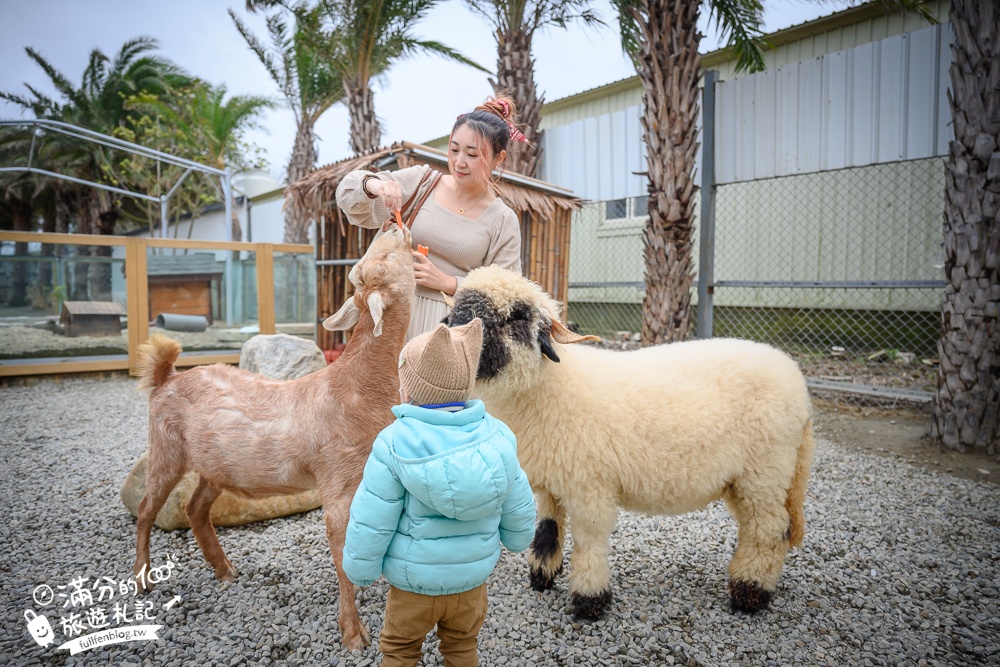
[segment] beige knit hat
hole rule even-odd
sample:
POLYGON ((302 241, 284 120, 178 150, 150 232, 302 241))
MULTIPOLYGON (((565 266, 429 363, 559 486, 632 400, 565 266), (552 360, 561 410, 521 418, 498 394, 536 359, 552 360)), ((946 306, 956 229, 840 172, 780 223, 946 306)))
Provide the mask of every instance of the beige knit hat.
POLYGON ((399 361, 399 375, 401 386, 409 395, 413 403, 420 405, 430 405, 465 401, 475 381, 481 352, 483 332, 481 319, 476 318, 467 324, 453 328, 439 323, 435 329, 412 339, 402 350, 399 361))

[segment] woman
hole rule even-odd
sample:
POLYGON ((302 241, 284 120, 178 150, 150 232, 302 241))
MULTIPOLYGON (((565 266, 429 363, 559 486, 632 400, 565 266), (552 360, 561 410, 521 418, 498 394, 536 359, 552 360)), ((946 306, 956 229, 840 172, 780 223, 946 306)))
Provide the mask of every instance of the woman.
MULTIPOLYGON (((448 174, 441 177, 413 220, 411 231, 413 243, 429 248, 428 256, 413 250, 416 291, 407 340, 434 328, 448 313, 444 295, 454 295, 465 275, 474 268, 494 264, 521 273, 521 240, 518 216, 499 197, 492 173, 503 164, 509 140, 524 141, 524 137, 514 124, 515 106, 509 98, 500 96, 457 118, 450 135, 448 154, 448 174)), ((368 228, 378 228, 414 194, 429 166, 421 165, 390 172, 354 171, 346 174, 337 190, 337 202, 351 223, 368 228)))

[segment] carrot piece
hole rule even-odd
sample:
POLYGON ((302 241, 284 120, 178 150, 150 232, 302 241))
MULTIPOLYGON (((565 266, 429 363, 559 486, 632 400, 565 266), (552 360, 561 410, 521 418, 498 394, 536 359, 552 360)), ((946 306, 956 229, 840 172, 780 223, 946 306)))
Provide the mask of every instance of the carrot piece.
POLYGON ((396 221, 400 229, 404 228, 403 227, 403 222, 402 222, 400 210, 396 209, 395 214, 396 221))
POLYGON ((429 251, 429 247, 425 246, 421 244, 418 244, 417 251, 425 256, 425 257, 428 256, 429 251))

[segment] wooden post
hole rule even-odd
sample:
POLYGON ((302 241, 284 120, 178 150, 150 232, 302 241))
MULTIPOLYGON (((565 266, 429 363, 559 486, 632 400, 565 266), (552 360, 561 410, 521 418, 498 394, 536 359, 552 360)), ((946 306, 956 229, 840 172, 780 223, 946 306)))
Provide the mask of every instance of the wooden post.
POLYGON ((258 246, 257 253, 256 273, 257 279, 257 299, 259 330, 260 334, 272 334, 276 333, 274 282, 274 245, 265 243, 258 246))
POLYGON ((127 327, 128 351, 128 367, 130 375, 137 376, 138 347, 149 338, 149 309, 147 259, 147 246, 145 238, 129 237, 125 239, 126 257, 127 327))

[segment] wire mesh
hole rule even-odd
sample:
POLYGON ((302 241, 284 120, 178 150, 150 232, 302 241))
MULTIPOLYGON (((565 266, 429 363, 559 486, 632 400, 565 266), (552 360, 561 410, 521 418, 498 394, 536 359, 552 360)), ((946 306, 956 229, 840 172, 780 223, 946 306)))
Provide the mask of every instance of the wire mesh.
MULTIPOLYGON (((936 384, 943 264, 941 245, 945 160, 934 158, 724 185, 715 190, 713 335, 757 340, 781 348, 799 361, 816 396, 863 406, 927 405, 936 384)), ((568 318, 583 333, 600 335, 610 347, 638 347, 644 284, 642 232, 645 222, 645 197, 590 204, 577 214, 572 234, 568 318)), ((696 237, 693 257, 697 261, 699 250, 696 237)))

